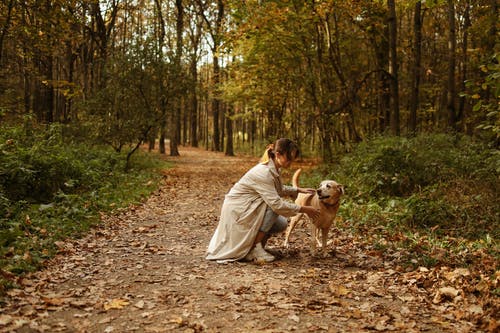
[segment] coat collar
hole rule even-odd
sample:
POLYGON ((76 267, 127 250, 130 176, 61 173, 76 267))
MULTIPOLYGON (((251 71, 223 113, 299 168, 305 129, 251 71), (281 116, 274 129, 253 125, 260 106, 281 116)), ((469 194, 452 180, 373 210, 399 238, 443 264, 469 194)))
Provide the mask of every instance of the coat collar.
POLYGON ((270 159, 268 163, 268 166, 272 174, 276 177, 280 177, 280 173, 279 170, 276 166, 273 159, 270 159))

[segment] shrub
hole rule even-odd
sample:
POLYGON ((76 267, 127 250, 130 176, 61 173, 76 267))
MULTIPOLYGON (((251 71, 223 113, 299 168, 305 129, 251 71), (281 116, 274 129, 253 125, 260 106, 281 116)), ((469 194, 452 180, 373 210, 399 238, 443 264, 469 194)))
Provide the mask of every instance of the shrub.
POLYGON ((452 206, 442 198, 434 199, 417 195, 410 198, 406 202, 409 209, 409 225, 420 228, 430 228, 438 226, 448 226, 458 219, 452 206))
POLYGON ((413 138, 382 137, 359 144, 353 152, 342 157, 337 165, 330 165, 318 170, 314 177, 318 179, 325 175, 338 181, 346 186, 346 193, 341 213, 350 218, 354 224, 382 225, 390 228, 425 230, 431 229, 442 235, 460 236, 474 238, 482 237, 488 234, 498 238, 500 205, 498 201, 500 163, 498 150, 491 149, 466 137, 438 134, 436 135, 423 135, 413 138))
POLYGON ((158 169, 167 167, 163 162, 145 153, 134 155, 132 167, 126 174, 125 167, 126 153, 118 153, 109 148, 89 145, 82 142, 75 143, 62 135, 61 126, 55 125, 47 129, 5 128, 0 134, 0 270, 18 273, 36 269, 55 252, 55 241, 70 237, 77 237, 83 234, 93 225, 100 222, 100 213, 126 206, 143 198, 156 188, 161 175, 158 169))
POLYGON ((408 197, 420 191, 424 187, 445 182, 458 178, 481 178, 494 185, 498 180, 499 167, 498 160, 498 151, 492 150, 465 137, 457 137, 446 135, 423 135, 411 139, 390 137, 386 138, 382 137, 360 144, 353 153, 345 156, 340 160, 340 165, 335 168, 338 177, 345 178, 348 183, 358 194, 378 197, 393 196, 408 197))

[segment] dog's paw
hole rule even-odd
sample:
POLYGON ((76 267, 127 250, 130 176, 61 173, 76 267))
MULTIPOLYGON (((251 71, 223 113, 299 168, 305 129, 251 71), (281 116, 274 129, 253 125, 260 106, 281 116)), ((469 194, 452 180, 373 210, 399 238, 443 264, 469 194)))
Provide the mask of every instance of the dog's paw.
POLYGON ((320 258, 321 256, 321 251, 320 251, 316 249, 310 251, 310 255, 315 258, 320 258))

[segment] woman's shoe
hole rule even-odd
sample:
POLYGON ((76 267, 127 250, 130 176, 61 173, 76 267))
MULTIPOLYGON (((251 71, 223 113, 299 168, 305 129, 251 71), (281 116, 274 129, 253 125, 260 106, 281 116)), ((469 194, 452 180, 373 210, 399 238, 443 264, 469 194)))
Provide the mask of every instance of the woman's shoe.
POLYGON ((264 250, 261 243, 257 243, 251 251, 246 255, 245 259, 249 261, 266 262, 271 262, 275 260, 275 257, 264 250))

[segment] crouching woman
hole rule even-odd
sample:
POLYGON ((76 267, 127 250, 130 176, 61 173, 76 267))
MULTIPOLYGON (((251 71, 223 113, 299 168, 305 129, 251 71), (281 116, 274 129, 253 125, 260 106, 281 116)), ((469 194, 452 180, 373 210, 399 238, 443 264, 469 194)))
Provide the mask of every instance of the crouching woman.
POLYGON ((296 143, 289 139, 280 138, 266 150, 259 164, 250 169, 229 191, 224 200, 218 225, 208 246, 206 259, 215 260, 220 263, 241 260, 264 262, 273 262, 276 258, 264 249, 266 242, 270 235, 285 231, 288 223, 287 217, 295 216, 298 212, 307 214, 312 219, 318 216, 319 210, 311 206, 300 206, 284 198, 289 197, 295 198, 298 193, 314 193, 314 189, 286 186, 282 184, 280 173, 282 168, 289 168, 299 154, 299 149, 296 143))

